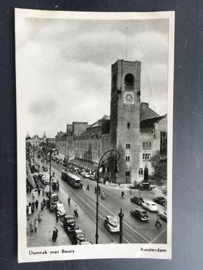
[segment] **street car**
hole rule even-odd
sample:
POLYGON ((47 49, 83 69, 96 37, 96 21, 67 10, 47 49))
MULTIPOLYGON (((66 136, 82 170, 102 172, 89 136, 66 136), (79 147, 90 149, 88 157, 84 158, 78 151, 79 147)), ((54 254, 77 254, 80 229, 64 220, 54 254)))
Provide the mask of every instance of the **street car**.
POLYGON ((155 203, 151 201, 144 201, 146 202, 142 203, 142 207, 147 210, 151 212, 157 212, 158 210, 158 209, 155 203))
POLYGON ((139 209, 135 209, 130 211, 131 215, 137 219, 139 219, 141 221, 148 221, 150 219, 146 211, 138 210, 139 209))
POLYGON ((88 241, 85 236, 85 233, 81 230, 77 229, 79 230, 75 230, 70 236, 71 243, 74 245, 81 245, 82 242, 88 242, 88 241))
POLYGON ((108 231, 113 233, 120 232, 120 227, 119 218, 116 216, 112 216, 108 215, 104 220, 104 225, 105 227, 108 231))
POLYGON ((76 225, 76 222, 73 216, 71 215, 65 215, 62 221, 62 224, 66 232, 66 233, 70 234, 68 233, 73 233, 74 231, 79 229, 79 227, 80 226, 76 225))
POLYGON ((163 206, 166 204, 167 200, 163 197, 157 197, 153 199, 153 201, 163 206))
POLYGON ((162 220, 166 222, 167 222, 167 213, 165 210, 163 213, 162 211, 159 215, 161 220, 162 220))
POLYGON ((139 197, 133 197, 129 200, 132 200, 130 201, 138 205, 142 205, 143 202, 144 204, 144 202, 143 198, 139 197))

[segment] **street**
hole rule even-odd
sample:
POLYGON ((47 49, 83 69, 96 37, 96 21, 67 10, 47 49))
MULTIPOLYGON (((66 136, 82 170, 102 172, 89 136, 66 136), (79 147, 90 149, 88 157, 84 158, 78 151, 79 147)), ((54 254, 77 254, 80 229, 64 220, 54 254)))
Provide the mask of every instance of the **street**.
MULTIPOLYGON (((130 198, 134 196, 140 197, 139 196, 139 191, 123 187, 116 186, 116 187, 107 186, 100 184, 101 192, 99 196, 99 213, 98 232, 99 236, 98 240, 98 244, 119 243, 119 233, 109 233, 104 226, 104 220, 107 215, 118 216, 121 209, 124 215, 123 220, 123 224, 122 243, 166 243, 167 241, 166 222, 161 221, 162 226, 158 227, 155 226, 157 215, 157 213, 148 212, 150 219, 148 222, 143 222, 138 220, 131 216, 130 211, 135 208, 138 209, 143 210, 143 208, 131 202, 130 198), (101 200, 101 195, 103 191, 105 194, 105 200, 101 200), (121 197, 121 191, 124 191, 124 198, 121 197)), ((67 214, 74 215, 75 204, 78 208, 78 217, 75 217, 78 227, 84 232, 86 237, 91 243, 95 244, 96 222, 96 194, 95 192, 96 182, 86 178, 79 176, 83 185, 83 189, 75 189, 69 185, 65 181, 61 180, 61 171, 64 167, 60 164, 53 161, 51 163, 51 169, 59 183, 59 189, 56 193, 57 193, 65 208, 67 214), (70 206, 67 200, 69 195, 71 198, 70 206), (89 190, 85 189, 89 183, 89 190)), ((71 245, 71 243, 60 222, 60 220, 56 225, 55 215, 54 213, 50 213, 48 210, 44 210, 49 223, 47 226, 51 225, 50 229, 46 230, 45 234, 48 233, 47 240, 43 242, 43 237, 34 237, 29 234, 28 237, 28 246, 41 246, 52 245, 51 236, 53 227, 57 226, 60 233, 60 242, 58 239, 58 245, 71 245)), ((156 197, 153 191, 141 191, 140 196, 147 200, 156 197)), ((159 211, 163 212, 163 206, 157 204, 159 211)), ((41 161, 37 160, 38 164, 42 167, 41 161)), ((57 246, 57 242, 53 244, 57 246)), ((46 226, 42 224, 41 226, 46 226)))

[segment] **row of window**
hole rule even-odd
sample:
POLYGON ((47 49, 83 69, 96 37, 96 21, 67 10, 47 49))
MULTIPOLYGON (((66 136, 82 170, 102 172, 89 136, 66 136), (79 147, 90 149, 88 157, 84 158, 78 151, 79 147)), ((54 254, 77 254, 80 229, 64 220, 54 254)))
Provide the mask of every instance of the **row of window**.
MULTIPOLYGON (((142 158, 144 160, 150 160, 151 158, 151 154, 149 153, 143 153, 142 158)), ((130 160, 130 156, 126 156, 126 162, 129 162, 130 160)))

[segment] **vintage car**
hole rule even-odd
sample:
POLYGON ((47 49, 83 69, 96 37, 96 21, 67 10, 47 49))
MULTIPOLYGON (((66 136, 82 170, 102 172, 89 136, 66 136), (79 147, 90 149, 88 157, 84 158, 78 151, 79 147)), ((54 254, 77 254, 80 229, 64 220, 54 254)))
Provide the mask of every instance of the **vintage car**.
POLYGON ((167 202, 166 198, 162 197, 157 197, 153 199, 153 201, 163 206, 165 206, 165 205, 167 202))
POLYGON ((67 234, 73 233, 74 231, 79 229, 79 225, 78 227, 76 224, 75 218, 71 215, 65 215, 62 221, 62 226, 63 224, 64 230, 65 230, 67 234))
POLYGON ((58 201, 56 205, 56 211, 59 217, 64 216, 66 213, 63 203, 60 201, 58 201))
POLYGON ((159 215, 161 220, 162 220, 166 222, 167 222, 167 213, 165 210, 163 213, 162 211, 159 215))
POLYGON ((129 200, 132 200, 130 201, 138 205, 142 205, 143 201, 144 202, 143 198, 139 197, 133 197, 129 200))
POLYGON ((85 242, 90 242, 86 239, 85 234, 82 230, 77 229, 77 230, 74 231, 70 236, 71 243, 74 245, 81 245, 82 242, 87 243, 85 242))
POLYGON ((151 201, 144 201, 144 203, 142 203, 142 207, 147 210, 151 212, 157 212, 158 210, 158 209, 155 203, 151 201))
POLYGON ((120 227, 119 218, 116 216, 112 216, 108 215, 104 220, 104 225, 106 229, 110 232, 115 233, 120 232, 120 227))
POLYGON ((138 210, 140 209, 135 209, 130 211, 131 215, 137 219, 139 219, 141 221, 148 221, 150 219, 146 211, 138 210))

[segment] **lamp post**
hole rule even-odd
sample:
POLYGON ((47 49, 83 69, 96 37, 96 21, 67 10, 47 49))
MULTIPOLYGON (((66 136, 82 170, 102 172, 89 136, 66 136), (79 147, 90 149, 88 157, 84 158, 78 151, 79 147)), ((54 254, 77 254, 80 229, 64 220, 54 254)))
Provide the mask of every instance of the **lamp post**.
POLYGON ((120 153, 118 151, 114 150, 107 150, 102 156, 99 161, 97 169, 97 184, 96 201, 96 232, 95 236, 96 240, 96 244, 98 244, 98 240, 99 236, 98 234, 98 230, 99 210, 99 199, 98 195, 99 181, 99 172, 100 168, 104 168, 104 163, 109 160, 115 161, 115 165, 116 171, 115 171, 117 174, 118 170, 117 161, 118 161, 120 157, 120 153), (111 154, 109 158, 103 159, 107 154, 111 154))
POLYGON ((49 161, 50 162, 49 166, 50 164, 49 169, 49 211, 51 208, 51 191, 52 193, 51 188, 51 182, 52 178, 51 173, 51 160, 52 152, 56 150, 58 151, 59 149, 59 147, 52 147, 48 150, 50 150, 49 154, 50 152, 49 161))
POLYGON ((120 232, 119 243, 122 243, 122 222, 124 215, 122 212, 122 209, 120 209, 120 213, 118 215, 120 219, 120 232))

